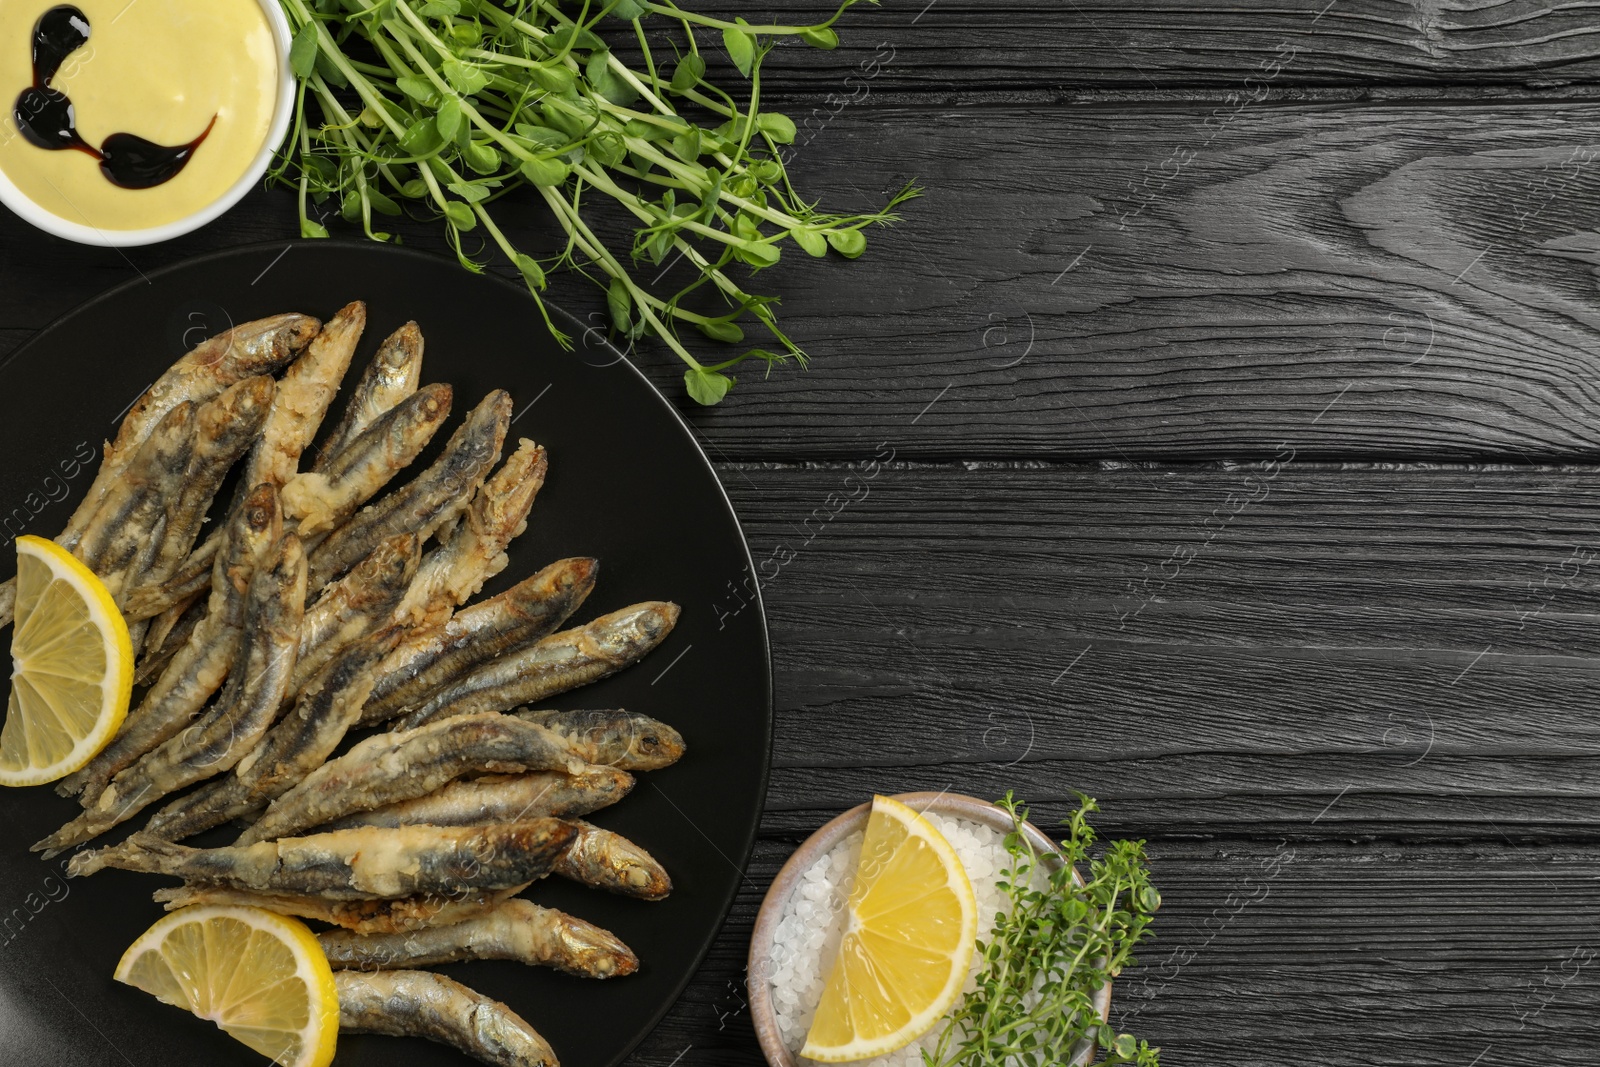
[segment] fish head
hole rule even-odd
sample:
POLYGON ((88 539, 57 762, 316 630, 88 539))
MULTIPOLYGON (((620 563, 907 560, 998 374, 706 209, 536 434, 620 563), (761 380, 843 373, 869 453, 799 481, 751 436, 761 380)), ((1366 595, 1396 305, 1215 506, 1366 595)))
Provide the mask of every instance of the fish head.
POLYGON ((654 770, 670 765, 680 759, 686 750, 686 745, 682 736, 677 730, 663 722, 641 715, 630 717, 626 735, 626 746, 633 765, 641 769, 654 770))
POLYGON ((670 602, 645 602, 616 612, 590 623, 589 627, 602 653, 608 656, 623 659, 643 654, 661 643, 674 627, 681 611, 678 605, 670 602))

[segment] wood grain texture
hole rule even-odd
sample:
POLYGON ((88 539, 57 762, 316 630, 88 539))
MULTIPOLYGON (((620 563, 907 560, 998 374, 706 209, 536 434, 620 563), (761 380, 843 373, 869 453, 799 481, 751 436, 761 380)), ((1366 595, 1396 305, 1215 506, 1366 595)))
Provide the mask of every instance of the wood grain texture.
MULTIPOLYGON (((931 458, 1141 458, 1269 455, 1282 442, 1304 455, 1593 459, 1600 455, 1600 327, 1594 266, 1600 262, 1600 123, 1592 106, 1246 108, 1220 116, 1188 108, 1128 115, 1091 109, 989 109, 980 124, 960 110, 846 108, 796 160, 797 179, 843 209, 866 208, 913 175, 930 187, 898 227, 875 233, 867 255, 855 262, 791 255, 756 281, 784 294, 783 319, 814 357, 811 369, 750 373, 720 409, 691 413, 723 459, 860 457, 890 436, 904 455, 931 458)), ((219 242, 217 229, 155 250, 48 249, 0 300, 0 328, 26 329, 134 270, 219 242)), ((259 192, 229 216, 233 238, 284 234, 294 217, 288 196, 259 192)), ((506 229, 536 249, 554 246, 549 220, 526 200, 502 209, 506 229)), ((655 344, 637 356, 668 395, 682 398, 681 368, 655 344)), ((551 294, 582 317, 601 311, 599 292, 569 276, 551 294)), ((438 249, 436 227, 421 221, 406 229, 411 244, 438 249)), ((18 235, 21 222, 6 220, 0 239, 18 235)))
MULTIPOLYGON (((1165 469, 1052 466, 723 468, 752 545, 772 630, 779 713, 769 814, 794 833, 876 790, 951 789, 996 796, 1008 788, 1057 804, 1079 789, 1101 798, 1106 826, 1118 833, 1352 837, 1392 834, 1504 841, 1504 835, 1595 839, 1600 816, 1600 728, 1590 710, 1600 666, 1600 470, 1320 466, 1292 460, 1281 466, 1165 469)), ((733 613, 747 594, 732 580, 721 603, 685 608, 733 613)))
MULTIPOLYGON (((1423 0, 1248 0, 1241 2, 1032 2, 1000 6, 975 0, 886 0, 880 5, 857 4, 838 22, 842 46, 830 54, 785 41, 764 62, 773 88, 851 93, 872 61, 879 67, 869 78, 877 89, 943 93, 953 90, 1027 91, 1074 86, 1152 88, 1239 85, 1248 77, 1285 86, 1468 83, 1549 83, 1592 80, 1600 73, 1600 39, 1589 7, 1522 0, 1457 3, 1423 0), (877 50, 887 42, 896 52, 885 66, 877 50)), ((828 0, 753 7, 721 0, 697 10, 791 24, 822 20, 837 6, 828 0)), ((652 21, 653 36, 665 35, 664 22, 652 21)), ((711 53, 716 45, 714 32, 703 46, 711 53)))
MULTIPOLYGON (((1591 1064, 1600 1002, 1600 918, 1593 906, 1593 873, 1600 856, 1593 845, 1545 847, 1488 843, 1467 847, 1222 840, 1152 842, 1148 848, 1163 901, 1153 940, 1117 983, 1112 1020, 1162 1045, 1164 1063, 1368 1067, 1373 1064, 1464 1067, 1490 1047, 1485 1064, 1513 1047, 1538 1062, 1574 1066, 1591 1064)), ((747 938, 766 886, 811 824, 790 834, 764 833, 729 924, 688 992, 631 1061, 645 1067, 685 1064, 730 1067, 760 1062, 742 994, 747 938)))

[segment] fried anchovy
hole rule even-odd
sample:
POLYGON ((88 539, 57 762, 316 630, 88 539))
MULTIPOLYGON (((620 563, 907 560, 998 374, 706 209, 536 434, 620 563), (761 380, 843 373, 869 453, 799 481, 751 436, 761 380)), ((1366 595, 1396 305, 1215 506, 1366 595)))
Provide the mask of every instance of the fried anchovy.
POLYGON ((395 630, 371 636, 347 648, 304 688, 290 711, 266 733, 260 744, 236 763, 231 773, 180 797, 156 813, 145 826, 146 832, 175 842, 260 809, 302 780, 306 775, 324 763, 354 723, 373 681, 373 667, 399 636, 395 630))
POLYGON ((604 979, 632 974, 639 968, 636 955, 611 932, 557 910, 541 907, 523 899, 512 899, 487 912, 454 924, 411 932, 383 935, 361 935, 342 930, 319 933, 318 940, 333 968, 371 971, 425 967, 473 959, 511 960, 534 966, 547 966, 578 976, 604 979))
POLYGON ((424 971, 385 971, 373 973, 341 969, 333 975, 339 1000, 341 1032, 415 1036, 448 1045, 492 1067, 558 1067, 557 1057, 546 1041, 524 1020, 505 1005, 444 976, 424 971))
POLYGON ((309 537, 329 531, 346 521, 355 511, 416 459, 451 413, 453 391, 448 384, 432 384, 422 389, 379 418, 348 445, 321 470, 296 475, 284 488, 285 511, 288 516, 299 521, 300 533, 309 537))
POLYGON ((670 726, 648 716, 619 709, 601 710, 534 710, 523 708, 514 712, 519 718, 543 726, 584 747, 591 762, 628 771, 644 771, 660 769, 673 764, 683 756, 686 746, 680 733, 670 726))
POLYGON ((338 901, 300 894, 267 894, 210 885, 186 885, 156 891, 152 898, 170 911, 195 905, 212 904, 256 907, 281 914, 324 921, 358 934, 378 935, 409 932, 460 922, 485 913, 519 893, 526 885, 497 890, 474 890, 447 896, 437 895, 386 900, 360 900, 338 901))
POLYGON ((680 607, 669 602, 645 602, 608 614, 579 627, 563 631, 477 667, 436 692, 402 719, 401 726, 410 727, 457 715, 510 709, 520 704, 542 700, 603 678, 632 665, 661 643, 671 631, 679 615, 680 607))
POLYGON ((280 381, 277 396, 246 471, 247 485, 268 481, 282 488, 295 474, 304 451, 311 445, 345 376, 366 323, 367 306, 360 300, 347 304, 325 323, 303 354, 288 367, 280 381))
POLYGON ((141 552, 152 551, 164 512, 164 503, 179 491, 192 447, 197 405, 187 402, 172 407, 130 458, 117 482, 106 492, 101 507, 83 529, 72 553, 105 580, 114 597, 121 591, 121 576, 141 552))
POLYGON ((305 558, 296 535, 284 534, 270 567, 259 572, 251 584, 246 626, 230 671, 230 680, 215 705, 193 724, 118 773, 80 817, 32 847, 50 855, 87 840, 124 821, 174 791, 226 771, 255 746, 275 718, 286 693, 295 660, 304 606, 305 558))
POLYGON ((319 670, 350 645, 369 634, 388 627, 394 609, 415 576, 420 558, 420 542, 415 532, 403 532, 380 543, 371 554, 344 577, 327 587, 306 613, 297 664, 290 692, 297 693, 319 670))
POLYGON ((456 607, 466 603, 487 581, 507 566, 506 547, 526 530, 528 514, 547 474, 546 450, 525 439, 495 474, 483 483, 447 540, 427 556, 396 614, 396 621, 409 626, 432 626, 444 623, 456 607))
POLYGON ((374 421, 416 391, 420 375, 424 345, 421 332, 413 320, 404 324, 384 341, 356 384, 342 419, 317 453, 310 469, 321 472, 352 441, 374 421))
POLYGON ((319 895, 338 900, 403 898, 477 889, 499 889, 525 884, 546 874, 577 831, 571 824, 555 819, 536 819, 476 827, 413 826, 396 829, 361 828, 240 846, 198 849, 136 833, 120 844, 74 855, 68 867, 69 877, 89 875, 107 867, 177 876, 184 880, 267 893, 319 895))
POLYGON ((206 605, 198 596, 186 603, 176 606, 153 620, 134 677, 134 686, 147 686, 161 675, 176 653, 187 645, 196 628, 206 616, 206 605))
POLYGON ((284 837, 346 816, 427 795, 458 776, 472 771, 501 773, 534 770, 580 771, 586 761, 580 748, 548 729, 508 716, 490 714, 458 718, 410 731, 381 734, 363 740, 340 757, 321 766, 271 804, 264 815, 237 840, 240 846, 284 837))
MULTIPOLYGON (((360 300, 348 304, 327 321, 298 358, 286 369, 239 483, 240 490, 228 512, 231 517, 241 505, 244 491, 266 481, 281 489, 295 473, 302 453, 311 443, 343 379, 366 322, 366 307, 360 300)), ((140 609, 153 616, 190 591, 202 588, 220 544, 220 529, 189 555, 159 586, 141 590, 140 609)))
POLYGON ((410 633, 379 667, 379 678, 361 718, 366 726, 385 720, 424 700, 439 688, 487 660, 550 634, 578 609, 594 587, 599 561, 582 557, 560 560, 501 594, 456 613, 441 627, 426 628, 410 633))
MULTIPOLYGON (((276 386, 271 376, 261 375, 242 380, 199 409, 195 420, 194 443, 180 486, 167 500, 165 529, 153 558, 135 575, 130 576, 130 594, 149 585, 162 585, 189 554, 207 512, 228 472, 257 438, 272 402, 276 386)), ((125 610, 124 615, 130 622, 150 616, 125 610)))
POLYGON ((63 794, 80 793, 85 808, 94 803, 113 776, 184 728, 225 680, 241 636, 251 581, 282 533, 276 488, 261 484, 250 493, 246 507, 230 522, 225 554, 218 558, 206 613, 185 645, 174 654, 155 685, 150 688, 137 708, 129 714, 116 738, 87 767, 63 780, 57 790, 63 794))
POLYGON ((470 414, 457 430, 438 459, 410 483, 365 508, 328 536, 311 556, 311 584, 314 591, 347 571, 380 541, 401 531, 415 531, 424 541, 465 507, 477 486, 499 457, 511 415, 511 398, 502 389, 491 392, 470 414))
POLYGON ((641 847, 621 835, 579 820, 577 834, 555 863, 553 873, 582 884, 645 900, 659 900, 670 894, 672 883, 665 869, 641 847))
POLYGON ((451 782, 427 795, 345 817, 328 824, 328 829, 342 829, 363 825, 390 827, 415 824, 466 825, 541 816, 569 818, 588 814, 618 802, 632 790, 635 778, 627 772, 608 767, 588 766, 576 772, 540 771, 517 775, 489 775, 451 782))
POLYGON ((98 509, 104 496, 112 489, 136 449, 171 409, 184 402, 205 403, 234 383, 253 375, 275 373, 312 339, 320 325, 317 319, 298 314, 282 314, 241 324, 207 339, 178 360, 136 400, 123 420, 115 440, 108 445, 95 479, 58 540, 63 546, 73 546, 98 509))

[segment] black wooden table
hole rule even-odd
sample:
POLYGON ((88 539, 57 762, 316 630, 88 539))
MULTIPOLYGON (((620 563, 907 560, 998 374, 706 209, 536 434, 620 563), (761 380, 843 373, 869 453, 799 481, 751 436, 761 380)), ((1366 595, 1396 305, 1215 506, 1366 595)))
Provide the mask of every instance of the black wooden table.
MULTIPOLYGON (((769 58, 763 85, 801 125, 796 184, 840 209, 869 208, 913 176, 929 190, 852 265, 789 257, 775 270, 787 325, 815 357, 811 369, 749 378, 716 411, 685 406, 746 524, 773 630, 778 716, 772 788, 744 894, 697 982, 634 1059, 657 1067, 758 1063, 742 985, 748 932, 766 885, 797 842, 834 813, 877 792, 944 788, 989 797, 1013 787, 1053 820, 1080 789, 1101 799, 1106 833, 1147 838, 1165 904, 1143 964, 1119 981, 1113 1019, 1160 1043, 1172 1065, 1592 1063, 1600 1018, 1600 831, 1600 581, 1600 31, 1593 6, 1514 0, 1190 0, 1162 5, 1106 0, 890 0, 847 15, 838 52, 782 47, 769 58)), ((194 252, 296 233, 291 197, 262 191, 199 235, 126 253, 70 246, 0 218, 0 341, 6 349, 98 290, 194 252)), ((660 348, 635 354, 668 394, 681 397, 679 369, 660 348)), ((552 292, 579 316, 602 310, 599 294, 565 279, 552 292)), ((516 236, 536 244, 552 223, 532 206, 511 213, 516 236)), ((430 225, 404 228, 411 244, 439 248, 430 225)))

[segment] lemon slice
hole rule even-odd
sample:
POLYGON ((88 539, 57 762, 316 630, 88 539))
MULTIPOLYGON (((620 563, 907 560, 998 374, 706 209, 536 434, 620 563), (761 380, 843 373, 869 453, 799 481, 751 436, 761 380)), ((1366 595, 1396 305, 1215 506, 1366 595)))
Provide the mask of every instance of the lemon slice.
POLYGON ((326 1067, 334 1057, 339 1019, 338 999, 330 966, 313 933, 297 920, 252 907, 205 905, 181 909, 159 920, 125 952, 114 973, 115 979, 216 1023, 221 1029, 282 1067, 326 1067))
POLYGON ((0 739, 0 785, 21 786, 51 782, 86 765, 114 736, 126 716, 132 686, 133 658, 128 629, 104 584, 82 563, 56 543, 29 534, 17 538, 18 572, 12 651, 13 667, 8 711, 0 739))
POLYGON ((843 1062, 870 1058, 903 1047, 930 1029, 951 1007, 965 982, 975 945, 977 907, 968 877, 953 848, 934 826, 907 805, 878 795, 873 802, 848 907, 846 929, 801 1055, 818 1061, 843 1062))

